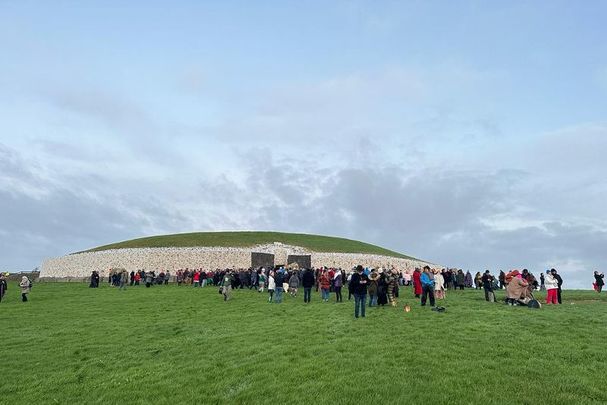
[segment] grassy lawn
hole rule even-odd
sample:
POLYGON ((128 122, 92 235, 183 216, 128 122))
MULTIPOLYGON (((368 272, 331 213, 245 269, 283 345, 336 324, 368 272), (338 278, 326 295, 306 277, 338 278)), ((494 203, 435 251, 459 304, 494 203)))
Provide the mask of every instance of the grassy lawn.
POLYGON ((564 305, 534 310, 485 302, 480 291, 449 292, 444 302, 448 312, 438 314, 416 304, 410 289, 401 290, 400 302, 415 304, 408 315, 400 308, 369 308, 366 319, 353 319, 353 302, 321 303, 319 293, 313 293, 312 303, 306 307, 301 296, 294 299, 286 295, 284 304, 267 304, 267 295, 247 290, 235 290, 232 301, 224 303, 214 287, 199 289, 173 286, 133 287, 123 292, 106 285, 94 291, 83 284, 35 284, 28 303, 20 303, 17 284, 11 283, 5 300, 0 304, 2 355, 1 359, 0 402, 7 404, 30 403, 143 403, 307 403, 420 404, 443 403, 478 403, 575 404, 607 402, 604 380, 607 370, 605 348, 607 333, 607 298, 590 291, 564 291, 564 305))
POLYGON ((112 249, 129 248, 162 247, 193 247, 197 246, 218 247, 246 247, 277 242, 307 248, 313 251, 322 252, 353 253, 363 253, 383 255, 404 258, 413 258, 375 245, 348 239, 317 235, 273 232, 200 232, 155 236, 135 239, 94 248, 88 251, 96 251, 112 249))

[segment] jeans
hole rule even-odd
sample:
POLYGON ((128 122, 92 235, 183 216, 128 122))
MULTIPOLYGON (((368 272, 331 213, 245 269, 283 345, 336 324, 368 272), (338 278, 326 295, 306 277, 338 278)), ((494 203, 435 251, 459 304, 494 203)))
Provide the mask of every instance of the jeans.
POLYGON ((275 292, 275 297, 274 302, 277 303, 281 303, 282 301, 283 288, 277 286, 275 292))
POLYGON ((430 304, 433 308, 435 305, 434 286, 430 285, 423 285, 422 287, 423 291, 421 299, 421 305, 424 306, 426 305, 426 302, 428 295, 430 299, 430 304))
POLYGON ((304 301, 305 303, 309 303, 311 298, 311 292, 312 288, 310 287, 304 287, 304 301))
POLYGON ((358 294, 354 293, 355 301, 355 317, 358 318, 360 312, 360 316, 365 317, 366 299, 366 294, 358 294))
POLYGON ((28 300, 27 295, 26 293, 22 293, 22 302, 27 302, 28 300))
POLYGON ((324 300, 328 300, 329 298, 329 289, 322 288, 321 291, 322 299, 324 300))
POLYGON ((377 306, 377 295, 370 294, 369 299, 369 307, 376 306, 377 306))

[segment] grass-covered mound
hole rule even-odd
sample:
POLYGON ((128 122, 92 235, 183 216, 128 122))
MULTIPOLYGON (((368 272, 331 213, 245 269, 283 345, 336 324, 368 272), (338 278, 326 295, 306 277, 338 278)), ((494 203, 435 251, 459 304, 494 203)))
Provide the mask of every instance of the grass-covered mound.
POLYGON ((273 232, 209 232, 187 233, 146 237, 115 243, 94 248, 88 251, 99 251, 111 249, 161 247, 249 247, 257 245, 278 242, 285 244, 303 247, 316 252, 357 253, 375 254, 408 259, 412 257, 374 245, 358 241, 342 238, 317 235, 273 232))
POLYGON ((12 282, 2 304, 2 377, 0 387, 3 403, 113 403, 162 404, 199 403, 431 404, 436 403, 578 404, 607 403, 603 377, 607 374, 603 343, 607 330, 606 296, 590 291, 563 291, 564 305, 535 310, 484 302, 482 291, 447 292, 446 313, 437 313, 418 306, 410 289, 401 289, 401 304, 408 302, 414 306, 408 315, 400 308, 369 308, 366 318, 353 318, 353 302, 323 303, 314 291, 311 304, 305 305, 301 296, 294 298, 286 296, 283 304, 268 304, 267 295, 247 290, 236 290, 231 302, 224 302, 215 288, 170 287, 130 287, 125 292, 104 285, 99 289, 90 289, 84 284, 35 284, 28 303, 20 303, 17 285, 12 282))

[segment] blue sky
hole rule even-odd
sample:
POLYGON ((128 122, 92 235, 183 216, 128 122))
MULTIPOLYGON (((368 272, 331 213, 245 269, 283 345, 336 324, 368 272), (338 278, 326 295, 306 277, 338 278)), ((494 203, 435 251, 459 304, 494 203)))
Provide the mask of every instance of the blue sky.
POLYGON ((546 267, 559 267, 572 287, 590 287, 590 273, 606 263, 607 219, 602 205, 607 193, 603 156, 607 149, 607 55, 606 2, 359 2, 23 2, 0 3, 0 215, 1 269, 31 269, 45 258, 117 240, 151 234, 197 230, 269 229, 330 234, 365 240, 444 264, 473 270, 528 267, 536 272, 546 267))

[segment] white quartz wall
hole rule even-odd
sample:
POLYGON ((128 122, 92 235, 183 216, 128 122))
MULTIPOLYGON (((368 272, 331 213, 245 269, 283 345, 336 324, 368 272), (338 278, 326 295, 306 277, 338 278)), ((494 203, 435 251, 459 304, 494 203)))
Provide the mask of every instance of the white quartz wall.
POLYGON ((40 278, 67 278, 88 277, 93 270, 99 271, 102 276, 107 275, 110 268, 117 267, 125 268, 129 271, 138 269, 153 270, 169 270, 174 274, 176 270, 186 268, 202 268, 209 270, 232 268, 248 268, 251 264, 251 252, 271 253, 275 255, 275 263, 285 263, 289 254, 301 255, 310 254, 313 267, 323 266, 340 267, 344 269, 350 269, 354 266, 361 264, 366 267, 394 267, 400 270, 410 270, 428 264, 424 262, 377 255, 342 253, 323 253, 311 252, 303 248, 276 243, 245 248, 203 247, 181 248, 146 248, 109 250, 74 254, 56 258, 47 259, 42 264, 40 278))

